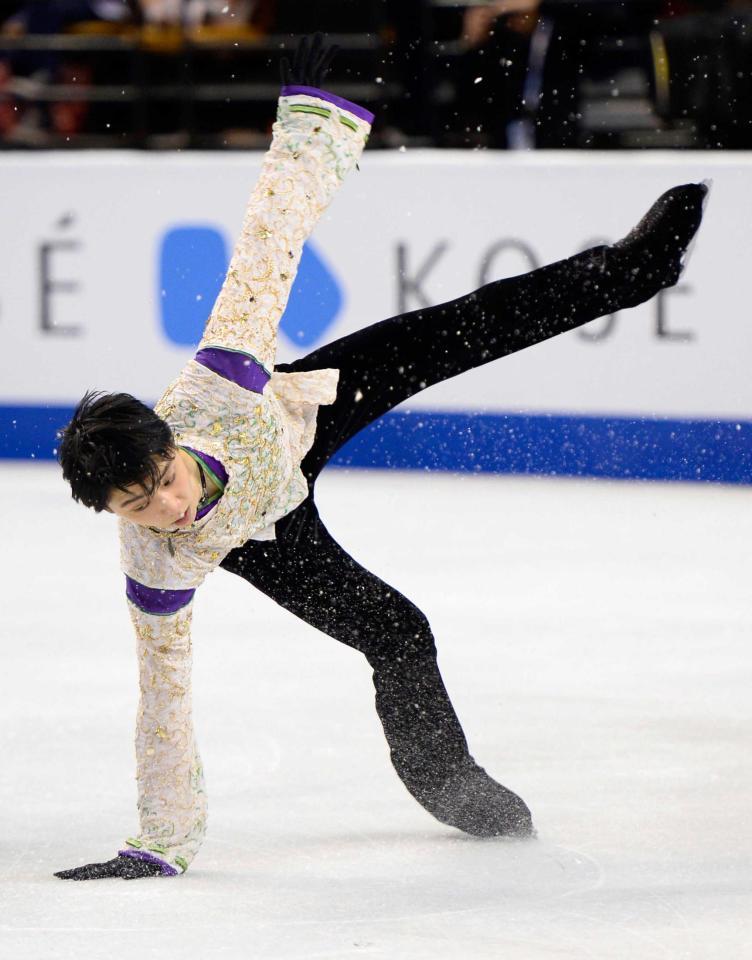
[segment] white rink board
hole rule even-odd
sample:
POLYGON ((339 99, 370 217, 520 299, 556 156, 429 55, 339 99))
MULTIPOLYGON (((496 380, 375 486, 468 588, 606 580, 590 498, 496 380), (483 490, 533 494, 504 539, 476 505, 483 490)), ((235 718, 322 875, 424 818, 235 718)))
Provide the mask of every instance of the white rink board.
MULTIPOLYGON (((386 154, 369 151, 314 233, 315 250, 330 266, 343 296, 343 308, 319 343, 399 312, 398 247, 403 245, 407 279, 417 280, 421 294, 409 289, 404 305, 409 309, 454 298, 488 280, 523 272, 529 266, 518 245, 526 245, 540 264, 568 256, 592 242, 617 239, 632 226, 659 193, 675 183, 712 177, 714 184, 706 219, 683 284, 664 299, 660 333, 655 302, 619 316, 610 337, 591 339, 606 326, 596 320, 584 333, 574 332, 432 389, 409 403, 412 408, 724 419, 752 419, 752 381, 748 370, 752 336, 744 295, 751 246, 752 194, 748 188, 752 159, 749 155, 540 153, 526 154, 418 151, 386 154), (497 252, 509 240, 518 247, 497 252)), ((166 231, 185 225, 217 229, 232 247, 262 155, 122 153, 16 154, 0 157, 4 215, 0 223, 0 330, 0 405, 74 404, 88 387, 125 391, 153 402, 193 351, 170 342, 161 330, 158 252, 166 231), (43 300, 55 329, 79 327, 77 336, 40 328, 43 300), (42 249, 47 253, 47 295, 42 291, 42 249)), ((278 359, 289 360, 302 351, 283 337, 278 359)))

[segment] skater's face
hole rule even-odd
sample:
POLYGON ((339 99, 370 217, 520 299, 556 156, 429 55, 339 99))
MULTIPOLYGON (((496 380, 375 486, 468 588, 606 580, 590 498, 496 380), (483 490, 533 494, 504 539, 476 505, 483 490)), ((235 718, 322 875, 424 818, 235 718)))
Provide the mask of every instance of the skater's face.
POLYGON ((127 492, 115 489, 108 502, 108 507, 111 512, 139 525, 167 530, 178 530, 189 526, 195 519, 201 492, 200 476, 195 462, 179 449, 172 460, 160 459, 156 460, 159 470, 160 482, 149 497, 138 484, 128 487, 127 492))

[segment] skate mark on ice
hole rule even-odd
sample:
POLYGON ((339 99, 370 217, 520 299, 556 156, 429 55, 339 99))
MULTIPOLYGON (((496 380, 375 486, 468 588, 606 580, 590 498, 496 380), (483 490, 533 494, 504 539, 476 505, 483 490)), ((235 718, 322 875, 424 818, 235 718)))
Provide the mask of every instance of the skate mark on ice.
POLYGON ((573 865, 579 874, 585 874, 582 881, 583 885, 576 888, 564 891, 557 895, 557 899, 563 899, 603 888, 605 881, 605 871, 599 860, 580 849, 561 847, 556 847, 547 854, 551 860, 559 867, 563 874, 571 874, 573 865))

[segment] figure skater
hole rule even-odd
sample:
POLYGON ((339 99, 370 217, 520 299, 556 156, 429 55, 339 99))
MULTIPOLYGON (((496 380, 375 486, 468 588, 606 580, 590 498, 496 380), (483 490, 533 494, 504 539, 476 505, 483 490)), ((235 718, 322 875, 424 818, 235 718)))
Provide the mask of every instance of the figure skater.
POLYGON ((59 872, 62 879, 133 878, 184 873, 199 850, 206 831, 207 809, 202 766, 193 732, 191 701, 191 619, 195 590, 217 566, 239 576, 316 629, 362 652, 373 671, 375 702, 395 770, 412 796, 439 821, 478 837, 530 837, 535 835, 528 806, 475 762, 440 675, 433 635, 426 616, 400 593, 356 562, 328 533, 315 504, 315 481, 331 457, 357 432, 424 388, 609 314, 641 303, 678 280, 686 250, 700 223, 707 187, 695 183, 668 190, 624 241, 592 249, 521 276, 493 282, 456 300, 387 319, 322 347, 290 364, 274 366, 277 331, 306 239, 342 181, 360 158, 373 117, 369 112, 320 88, 335 50, 317 37, 301 40, 292 66, 285 61, 277 121, 225 280, 196 353, 152 410, 128 394, 86 393, 61 436, 59 460, 76 502, 118 515, 128 609, 137 635, 140 688, 136 738, 139 830, 112 859, 59 872))

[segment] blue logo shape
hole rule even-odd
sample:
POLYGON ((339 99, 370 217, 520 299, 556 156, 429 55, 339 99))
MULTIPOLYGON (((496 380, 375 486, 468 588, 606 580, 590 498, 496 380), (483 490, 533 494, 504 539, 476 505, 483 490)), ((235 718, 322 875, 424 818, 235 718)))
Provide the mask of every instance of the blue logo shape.
POLYGON ((163 333, 171 342, 183 346, 194 346, 198 344, 216 298, 222 287, 228 264, 228 256, 223 234, 212 227, 183 226, 170 229, 163 237, 159 259, 159 287, 163 333))
POLYGON ((340 286, 321 256, 308 242, 304 247, 297 275, 279 328, 293 343, 307 347, 317 342, 335 321, 342 308, 344 299, 340 286))
MULTIPOLYGON (((166 338, 179 346, 196 346, 200 340, 215 300, 221 289, 229 262, 229 258, 223 233, 212 227, 176 226, 166 232, 161 243, 159 262, 161 325, 166 338)), ((339 284, 323 259, 310 244, 306 243, 285 312, 280 323, 280 331, 296 345, 307 347, 317 342, 334 322, 342 309, 344 298, 339 284)))

